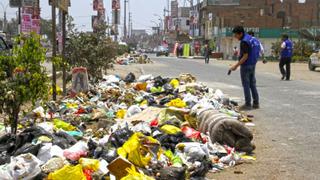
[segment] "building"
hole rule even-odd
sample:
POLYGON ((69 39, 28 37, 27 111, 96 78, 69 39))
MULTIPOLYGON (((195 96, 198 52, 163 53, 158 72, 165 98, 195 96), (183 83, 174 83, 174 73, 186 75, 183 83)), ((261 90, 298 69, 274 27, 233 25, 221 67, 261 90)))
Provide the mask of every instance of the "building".
POLYGON ((231 31, 233 26, 242 25, 248 30, 253 30, 266 46, 267 54, 272 53, 267 49, 270 49, 271 43, 279 39, 280 35, 285 32, 293 37, 297 37, 297 31, 303 28, 309 28, 317 26, 320 26, 320 0, 306 0, 304 1, 298 0, 221 0, 204 0, 201 7, 201 36, 207 40, 214 39, 217 43, 217 50, 230 54, 233 48, 239 42, 233 41, 231 31))

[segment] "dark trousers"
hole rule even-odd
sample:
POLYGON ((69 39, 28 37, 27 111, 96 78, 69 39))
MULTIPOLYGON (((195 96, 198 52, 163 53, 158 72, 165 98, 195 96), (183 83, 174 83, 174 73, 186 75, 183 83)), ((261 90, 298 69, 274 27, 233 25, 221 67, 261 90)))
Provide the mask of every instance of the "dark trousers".
POLYGON ((255 70, 256 66, 254 65, 243 65, 242 67, 241 65, 240 71, 241 79, 243 87, 245 99, 245 102, 247 106, 251 106, 251 96, 252 94, 253 104, 259 104, 259 97, 258 92, 256 87, 256 83, 255 70))
POLYGON ((290 80, 291 70, 291 57, 282 57, 280 60, 279 66, 281 74, 287 79, 285 80, 290 80), (285 66, 286 68, 283 67, 285 66))
POLYGON ((209 61, 210 57, 209 56, 205 56, 205 64, 209 64, 209 61))

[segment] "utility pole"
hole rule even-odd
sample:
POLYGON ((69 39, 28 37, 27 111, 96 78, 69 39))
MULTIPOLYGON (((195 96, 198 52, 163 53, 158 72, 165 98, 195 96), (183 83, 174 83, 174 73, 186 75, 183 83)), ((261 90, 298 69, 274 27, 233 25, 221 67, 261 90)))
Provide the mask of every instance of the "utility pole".
MULTIPOLYGON (((53 60, 56 56, 57 43, 56 40, 56 0, 52 0, 52 34, 52 58, 53 60)), ((55 102, 57 94, 56 89, 56 79, 57 81, 56 72, 56 67, 54 63, 52 63, 52 89, 53 94, 52 98, 55 102)))
POLYGON ((126 21, 127 15, 127 11, 126 7, 127 9, 127 4, 128 0, 124 0, 124 39, 128 38, 127 37, 127 26, 126 21))
MULTIPOLYGON (((67 34, 66 33, 66 18, 67 14, 64 10, 62 13, 62 55, 63 61, 65 61, 65 52, 66 38, 67 34)), ((62 67, 63 75, 63 95, 66 96, 67 94, 66 82, 67 76, 66 67, 65 63, 63 63, 62 67)))
POLYGON ((131 37, 132 33, 132 14, 133 13, 129 12, 129 30, 128 37, 131 37))

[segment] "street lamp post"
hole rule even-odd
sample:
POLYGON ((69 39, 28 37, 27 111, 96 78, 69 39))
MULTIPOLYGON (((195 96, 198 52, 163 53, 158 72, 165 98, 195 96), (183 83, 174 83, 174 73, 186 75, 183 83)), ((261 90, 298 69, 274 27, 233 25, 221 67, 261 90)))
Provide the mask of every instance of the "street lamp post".
POLYGON ((154 14, 154 16, 158 17, 160 22, 159 27, 162 28, 163 24, 163 20, 161 16, 157 14, 154 14))
POLYGON ((160 30, 160 23, 159 25, 156 21, 152 20, 150 21, 155 24, 157 29, 157 33, 159 36, 160 32, 159 33, 160 30))
POLYGON ((1 2, 0 1, 0 6, 1 6, 4 13, 3 21, 3 25, 2 30, 4 33, 6 29, 6 12, 9 5, 10 4, 5 5, 1 2))

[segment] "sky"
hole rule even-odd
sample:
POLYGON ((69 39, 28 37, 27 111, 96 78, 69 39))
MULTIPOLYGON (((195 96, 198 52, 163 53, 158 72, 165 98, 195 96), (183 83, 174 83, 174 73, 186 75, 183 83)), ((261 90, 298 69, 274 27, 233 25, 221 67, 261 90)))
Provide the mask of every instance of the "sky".
MULTIPOLYGON (((159 14, 157 15, 163 16, 163 11, 164 7, 167 7, 167 0, 129 0, 129 8, 132 13, 133 19, 133 29, 144 29, 151 30, 151 28, 156 23, 150 21, 155 21, 159 22, 159 17, 154 16, 154 14, 159 14)), ((91 31, 91 16, 97 14, 92 9, 92 0, 71 0, 71 8, 69 8, 70 15, 74 17, 74 19, 77 29, 84 31, 91 31)), ((48 0, 40 0, 41 13, 41 17, 47 19, 51 19, 51 9, 48 4, 48 0)), ((106 9, 106 14, 111 19, 111 0, 104 0, 104 4, 106 9)), ((16 17, 17 9, 12 8, 8 7, 7 10, 7 18, 12 18, 16 17)), ((120 32, 123 27, 123 9, 122 8, 121 17, 120 32)), ((0 0, 4 7, 9 3, 9 0, 0 0)), ((0 16, 3 17, 3 9, 0 5, 0 16)), ((123 6, 123 0, 121 0, 121 9, 123 6)), ((183 5, 184 0, 180 0, 183 5)))

